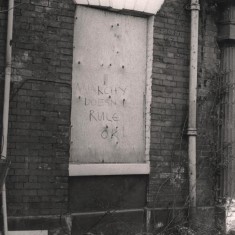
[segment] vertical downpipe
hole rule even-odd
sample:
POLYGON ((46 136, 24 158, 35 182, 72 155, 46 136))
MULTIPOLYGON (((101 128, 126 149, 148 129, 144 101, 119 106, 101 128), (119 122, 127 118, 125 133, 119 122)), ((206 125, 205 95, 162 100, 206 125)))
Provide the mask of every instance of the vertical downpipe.
MULTIPOLYGON (((7 156, 7 146, 8 132, 9 110, 10 90, 11 72, 12 50, 12 46, 13 24, 14 4, 14 0, 9 0, 8 3, 8 15, 7 32, 6 53, 6 57, 5 78, 4 98, 3 115, 3 120, 2 141, 2 154, 1 158, 6 160, 7 156)), ((7 212, 6 191, 5 182, 2 189, 2 203, 3 219, 4 231, 4 235, 8 235, 8 229, 7 212)))
POLYGON ((190 208, 190 219, 193 224, 195 216, 196 210, 196 138, 197 134, 196 123, 196 116, 197 94, 197 78, 198 56, 198 40, 199 18, 199 11, 200 9, 199 0, 191 0, 191 8, 190 6, 191 14, 191 31, 190 54, 190 66, 189 89, 189 103, 188 126, 188 140, 189 174, 189 198, 190 200, 189 204, 190 208))

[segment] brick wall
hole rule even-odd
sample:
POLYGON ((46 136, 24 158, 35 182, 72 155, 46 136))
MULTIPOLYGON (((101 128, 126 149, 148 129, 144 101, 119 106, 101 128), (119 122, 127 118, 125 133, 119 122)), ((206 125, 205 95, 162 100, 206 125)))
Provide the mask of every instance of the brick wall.
MULTIPOLYGON (((13 50, 13 77, 11 93, 8 155, 12 161, 12 165, 7 182, 7 195, 9 216, 12 218, 16 216, 61 215, 68 212, 68 172, 71 94, 73 35, 74 11, 75 7, 72 1, 68 0, 61 1, 55 0, 22 0, 16 2, 17 6, 15 10, 13 50)), ((152 217, 155 221, 165 223, 164 216, 172 215, 172 209, 186 206, 188 191, 187 158, 187 112, 189 68, 190 20, 190 12, 184 9, 189 1, 175 0, 166 0, 161 10, 155 17, 154 34, 154 50, 151 116, 151 173, 149 178, 148 199, 148 207, 162 209, 154 212, 152 217)), ((202 6, 200 26, 199 70, 198 141, 198 201, 200 206, 212 206, 214 201, 213 183, 206 174, 210 171, 211 141, 214 135, 208 112, 213 104, 213 97, 209 96, 213 81, 218 68, 219 58, 219 51, 216 43, 217 31, 214 16, 204 12, 206 6, 202 6), (205 97, 209 97, 207 102, 201 102, 205 97)), ((0 13, 1 24, 0 31, 0 80, 3 80, 4 66, 6 21, 6 14, 0 13)), ((25 225, 17 224, 16 228, 27 228, 27 221, 25 225)), ((1 82, 0 96, 4 88, 1 82)), ((4 3, 0 7, 5 8, 4 3)))
POLYGON ((187 140, 185 135, 187 118, 188 83, 189 65, 190 21, 190 14, 184 10, 184 2, 180 0, 176 1, 166 0, 161 10, 155 17, 154 34, 154 59, 153 66, 152 105, 151 113, 152 117, 151 137, 151 170, 149 192, 149 205, 156 207, 165 207, 170 206, 175 201, 179 205, 183 205, 185 199, 184 192, 187 188, 182 188, 187 177, 185 173, 186 171, 187 140), (172 181, 173 172, 178 175, 179 179, 175 182, 172 181), (177 187, 181 187, 180 191, 177 187), (159 191, 159 186, 162 189, 159 191))
POLYGON ((197 157, 198 155, 197 164, 198 170, 197 175, 198 185, 197 189, 198 197, 198 206, 207 206, 214 205, 216 193, 215 189, 216 185, 214 174, 216 159, 216 147, 218 139, 218 130, 219 126, 218 117, 215 112, 218 112, 217 107, 218 83, 218 79, 221 75, 220 66, 220 52, 218 44, 217 45, 218 32, 216 24, 216 17, 210 7, 204 3, 201 4, 201 11, 199 45, 199 60, 198 83, 198 96, 197 119, 198 130, 197 145, 197 157))
MULTIPOLYGON (((155 223, 161 222, 164 226, 171 216, 181 217, 175 208, 184 208, 188 203, 187 142, 187 128, 189 65, 190 41, 190 11, 186 10, 188 1, 176 0, 166 0, 162 8, 155 18, 154 35, 153 89, 152 90, 153 99, 151 111, 152 118, 151 137, 151 170, 148 195, 148 204, 150 208, 158 208, 152 213, 155 223)), ((217 30, 215 22, 216 17, 209 11, 205 0, 201 5, 200 20, 199 45, 198 112, 197 167, 197 188, 198 206, 213 206, 215 194, 214 190, 215 182, 211 174, 213 174, 209 160, 212 155, 212 141, 216 135, 211 117, 212 115, 211 110, 213 106, 212 85, 216 79, 216 74, 219 68, 219 49, 216 41, 217 37, 217 30)), ((211 214, 211 212, 205 212, 211 214)))
MULTIPOLYGON (((7 181, 7 190, 8 208, 9 216, 36 215, 59 215, 67 212, 68 192, 68 170, 69 148, 70 114, 73 37, 74 7, 73 1, 39 0, 26 1, 15 1, 16 6, 14 15, 14 19, 12 80, 10 108, 9 138, 8 155, 12 162, 12 164, 7 181)), ((1 39, 6 35, 1 34, 1 39)))

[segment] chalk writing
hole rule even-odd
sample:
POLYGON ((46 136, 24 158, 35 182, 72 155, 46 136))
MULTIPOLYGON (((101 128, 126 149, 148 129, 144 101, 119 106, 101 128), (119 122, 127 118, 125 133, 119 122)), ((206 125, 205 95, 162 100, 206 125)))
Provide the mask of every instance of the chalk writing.
POLYGON ((101 133, 101 137, 104 139, 109 139, 107 138, 112 139, 115 137, 117 139, 119 139, 118 133, 118 129, 117 127, 115 128, 110 129, 112 130, 106 129, 108 128, 104 129, 101 133))
POLYGON ((118 138, 117 133, 118 135, 118 129, 112 129, 111 138, 112 139, 114 137, 118 138))
POLYGON ((108 132, 106 128, 105 131, 104 129, 101 133, 101 137, 104 139, 107 139, 108 137, 108 132))
POLYGON ((114 86, 98 85, 99 86, 91 85, 86 85, 82 86, 78 83, 77 82, 76 89, 80 94, 94 94, 99 96, 106 95, 116 95, 120 96, 121 95, 125 95, 127 91, 127 87, 118 86, 114 86))
POLYGON ((116 100, 114 100, 110 98, 104 99, 100 98, 98 99, 88 98, 84 98, 84 105, 87 106, 107 106, 105 105, 110 106, 116 106, 117 104, 116 100))
POLYGON ((119 121, 119 117, 117 113, 112 113, 112 114, 105 112, 103 112, 91 110, 89 112, 89 118, 90 122, 94 121, 98 122, 99 121, 104 121, 115 122, 119 121))
POLYGON ((125 95, 126 91, 127 88, 117 87, 112 87, 102 86, 98 86, 97 90, 97 94, 100 95, 112 95, 114 94, 119 95, 125 95))
POLYGON ((120 129, 121 132, 118 131, 118 127, 114 128, 108 128, 108 123, 115 123, 115 125, 120 124, 120 120, 121 118, 119 113, 113 111, 110 107, 123 107, 125 102, 125 98, 127 95, 128 88, 122 85, 114 86, 108 86, 108 79, 106 75, 103 82, 96 85, 92 84, 82 84, 76 83, 76 95, 79 100, 79 104, 84 105, 87 109, 88 118, 89 122, 94 123, 101 123, 107 126, 99 132, 101 139, 107 139, 114 140, 117 145, 119 142, 119 137, 124 136, 124 129, 122 135, 122 129, 120 129))

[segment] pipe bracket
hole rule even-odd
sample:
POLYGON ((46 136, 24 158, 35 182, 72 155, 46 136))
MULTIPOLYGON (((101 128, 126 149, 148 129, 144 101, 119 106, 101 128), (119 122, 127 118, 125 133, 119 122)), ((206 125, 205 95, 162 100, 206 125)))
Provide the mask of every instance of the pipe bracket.
POLYGON ((192 3, 190 6, 190 10, 196 10, 200 11, 200 4, 198 3, 192 3))
POLYGON ((197 136, 197 129, 192 128, 188 128, 187 133, 188 136, 197 136))

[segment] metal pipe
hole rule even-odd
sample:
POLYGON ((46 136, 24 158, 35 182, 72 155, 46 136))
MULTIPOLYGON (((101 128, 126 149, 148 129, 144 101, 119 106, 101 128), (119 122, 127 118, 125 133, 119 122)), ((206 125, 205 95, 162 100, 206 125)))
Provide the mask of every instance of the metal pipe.
POLYGON ((2 189, 2 207, 3 219, 4 231, 4 235, 7 235, 8 233, 8 228, 7 213, 7 209, 6 194, 6 189, 5 184, 4 182, 2 189))
POLYGON ((85 212, 71 213, 71 216, 94 216, 99 215, 110 214, 114 214, 129 213, 133 213, 144 212, 145 210, 145 208, 140 208, 138 209, 127 209, 115 210, 105 211, 89 212, 85 212))
MULTIPOLYGON (((11 72, 12 50, 12 46, 13 24, 14 4, 14 0, 9 0, 8 5, 8 16, 7 31, 6 52, 6 57, 5 78, 4 99, 3 116, 3 120, 2 141, 2 154, 1 158, 6 159, 7 155, 7 146, 8 132, 9 110, 10 90, 11 72)), ((6 190, 5 183, 4 183, 2 191, 2 203, 3 219, 4 231, 4 235, 8 234, 7 210, 6 194, 6 190)))
POLYGON ((197 78, 198 56, 198 45, 199 13, 200 7, 199 0, 191 0, 191 8, 190 6, 191 14, 191 27, 190 62, 190 66, 189 89, 189 102, 188 125, 188 146, 189 168, 189 195, 191 212, 195 211, 196 205, 196 138, 197 134, 196 123, 196 116, 197 94, 197 78))

